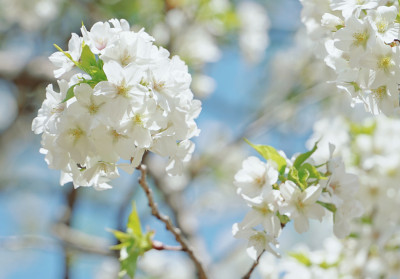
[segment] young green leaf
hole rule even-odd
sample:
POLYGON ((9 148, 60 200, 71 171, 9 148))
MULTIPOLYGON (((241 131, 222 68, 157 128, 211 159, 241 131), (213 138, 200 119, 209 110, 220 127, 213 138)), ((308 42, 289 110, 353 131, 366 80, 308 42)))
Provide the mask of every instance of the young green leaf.
POLYGON ((81 83, 77 83, 79 84, 76 84, 70 87, 68 90, 65 98, 62 102, 63 103, 74 97, 74 88, 81 83))
POLYGON ((95 56, 90 49, 88 45, 83 45, 82 50, 81 56, 79 61, 81 65, 81 67, 85 72, 89 73, 89 69, 92 65, 93 66, 97 67, 97 61, 95 56))
POLYGON ((304 185, 303 183, 299 178, 299 174, 297 169, 293 167, 291 167, 288 174, 288 180, 292 181, 293 182, 298 186, 299 186, 301 190, 305 190, 307 186, 306 182, 304 185))
POLYGON ((127 246, 129 247, 124 248, 126 253, 120 253, 124 255, 123 257, 121 256, 119 260, 120 260, 121 268, 120 266, 119 278, 123 278, 127 274, 130 278, 134 278, 136 270, 137 265, 137 261, 141 253, 140 249, 133 243, 127 246))
POLYGON ((285 158, 280 155, 276 149, 271 146, 265 145, 255 145, 246 139, 244 139, 247 143, 257 151, 264 159, 273 161, 277 164, 278 170, 281 174, 283 174, 285 170, 287 164, 285 158))
POLYGON ((327 179, 327 177, 323 176, 316 168, 316 167, 308 163, 305 163, 301 165, 298 171, 299 172, 299 176, 300 176, 304 175, 302 173, 306 171, 308 172, 309 176, 308 178, 321 179, 327 179))
POLYGON ((303 153, 299 155, 298 155, 293 164, 293 165, 296 169, 300 169, 299 168, 313 153, 317 150, 317 146, 318 142, 317 141, 314 145, 314 147, 310 151, 303 153))
POLYGON ((132 233, 139 238, 143 237, 142 236, 142 232, 139 218, 136 207, 135 202, 132 202, 132 210, 129 216, 127 226, 127 231, 132 233))
POLYGON ((334 213, 335 213, 337 209, 335 205, 330 203, 320 202, 322 201, 317 201, 318 205, 319 204, 328 210, 334 213))
POLYGON ((140 222, 135 203, 133 201, 132 206, 132 210, 129 216, 127 225, 127 229, 126 233, 120 231, 114 230, 110 230, 114 235, 121 243, 110 247, 110 249, 117 250, 121 250, 120 257, 120 267, 119 278, 123 278, 127 274, 130 278, 134 278, 138 258, 153 247, 152 240, 154 233, 151 231, 143 235, 140 222))

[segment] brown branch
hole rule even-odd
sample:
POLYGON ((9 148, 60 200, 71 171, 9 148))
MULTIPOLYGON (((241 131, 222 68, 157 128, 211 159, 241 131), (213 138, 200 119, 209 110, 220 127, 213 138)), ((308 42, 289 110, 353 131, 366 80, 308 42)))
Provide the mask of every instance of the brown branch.
POLYGON ((251 267, 247 273, 241 278, 244 279, 249 279, 252 273, 255 269, 259 263, 259 261, 261 257, 265 251, 266 250, 263 250, 251 267))
MULTIPOLYGON (((182 234, 185 238, 190 239, 194 238, 194 234, 185 229, 185 225, 181 221, 181 214, 183 206, 182 207, 183 203, 174 202, 178 199, 180 202, 182 194, 182 190, 168 191, 161 181, 160 177, 155 174, 149 167, 147 170, 147 175, 149 175, 153 182, 155 187, 162 193, 165 202, 171 210, 173 218, 176 222, 177 225, 180 229, 182 234)), ((144 162, 146 163, 146 159, 144 162)))
POLYGON ((205 271, 202 265, 195 255, 192 249, 182 235, 181 231, 173 225, 169 217, 161 214, 158 209, 157 205, 154 200, 152 193, 152 191, 149 187, 146 181, 146 166, 142 164, 138 168, 142 174, 139 178, 139 184, 143 189, 147 197, 149 205, 150 206, 152 215, 154 216, 165 224, 167 230, 171 232, 174 236, 177 242, 180 243, 182 250, 186 252, 196 267, 198 274, 199 279, 207 279, 205 271))

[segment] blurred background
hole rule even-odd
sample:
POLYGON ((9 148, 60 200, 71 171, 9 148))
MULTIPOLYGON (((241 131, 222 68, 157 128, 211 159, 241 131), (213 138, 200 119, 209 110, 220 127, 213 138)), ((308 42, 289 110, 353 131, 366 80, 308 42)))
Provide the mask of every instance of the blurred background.
MULTIPOLYGON (((167 48, 173 55, 177 54, 188 64, 193 78, 192 89, 196 97, 202 100, 202 113, 197 121, 202 133, 195 139, 196 151, 183 176, 172 178, 166 176, 164 170, 165 162, 154 156, 146 156, 146 163, 149 168, 149 181, 162 211, 170 216, 188 238, 214 278, 236 278, 247 271, 252 264, 245 252, 246 243, 234 239, 231 232, 232 224, 241 220, 247 211, 242 199, 236 196, 233 178, 243 159, 250 155, 257 155, 241 140, 245 137, 258 144, 268 144, 285 151, 288 156, 305 151, 305 142, 311 133, 312 125, 322 110, 329 110, 333 103, 328 92, 331 85, 321 82, 326 77, 326 66, 315 60, 311 49, 304 37, 300 17, 301 5, 297 0, 265 1, 215 0, 72 0, 0 0, 0 279, 41 278, 94 278, 98 279, 117 278, 119 267, 118 256, 108 248, 117 242, 107 228, 124 230, 132 199, 136 201, 143 227, 155 231, 155 239, 170 245, 176 244, 173 238, 160 222, 151 216, 145 196, 137 184, 137 172, 131 176, 124 174, 112 183, 113 189, 101 192, 88 188, 80 188, 74 191, 72 185, 59 186, 59 171, 48 169, 43 155, 39 153, 40 137, 31 131, 31 124, 45 97, 45 87, 50 83, 54 84, 53 67, 47 57, 55 51, 53 43, 66 50, 72 32, 79 34, 82 23, 89 29, 95 22, 118 18, 127 19, 135 31, 143 28, 156 39, 156 44, 167 48)), ((183 252, 150 251, 139 262, 138 278, 195 278, 194 267, 183 252)), ((299 242, 318 247, 331 229, 313 225, 309 233, 298 236, 289 225, 280 238, 282 252, 299 242)))

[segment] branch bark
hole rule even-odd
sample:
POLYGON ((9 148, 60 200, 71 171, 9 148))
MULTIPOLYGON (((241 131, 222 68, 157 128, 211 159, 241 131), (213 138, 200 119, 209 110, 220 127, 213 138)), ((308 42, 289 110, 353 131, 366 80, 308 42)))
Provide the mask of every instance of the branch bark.
POLYGON ((181 231, 173 225, 169 217, 164 215, 159 212, 158 207, 153 198, 152 191, 147 184, 146 179, 147 170, 146 166, 142 164, 137 168, 140 170, 141 174, 139 178, 139 184, 143 189, 147 197, 149 206, 150 206, 152 215, 154 216, 165 224, 167 230, 171 232, 174 236, 177 242, 180 243, 182 250, 186 252, 194 264, 196 268, 198 273, 198 277, 201 279, 207 279, 207 276, 203 267, 201 263, 197 258, 194 253, 192 249, 189 245, 186 240, 182 235, 181 231))
POLYGON ((257 259, 253 264, 249 270, 242 278, 243 279, 248 279, 252 276, 251 275, 259 263, 259 261, 261 257, 265 251, 266 250, 262 251, 260 255, 259 255, 257 259))

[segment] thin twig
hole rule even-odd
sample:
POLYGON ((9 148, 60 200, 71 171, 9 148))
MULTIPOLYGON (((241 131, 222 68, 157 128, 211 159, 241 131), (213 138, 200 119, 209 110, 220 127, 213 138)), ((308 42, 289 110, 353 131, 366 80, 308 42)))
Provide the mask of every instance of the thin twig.
POLYGON ((164 250, 177 251, 181 251, 184 249, 180 246, 171 246, 163 244, 162 242, 153 240, 152 244, 152 248, 156 250, 164 250))
POLYGON ((167 230, 169 231, 174 235, 177 242, 181 244, 182 250, 186 252, 196 267, 198 274, 199 279, 207 279, 205 271, 202 265, 195 255, 192 249, 182 235, 180 229, 176 228, 172 223, 169 217, 161 214, 158 209, 157 205, 154 200, 152 193, 152 191, 149 187, 146 181, 146 166, 142 164, 137 168, 140 170, 141 174, 139 181, 140 186, 142 187, 148 199, 149 205, 150 206, 152 215, 154 216, 165 224, 167 230))
POLYGON ((246 274, 246 275, 243 276, 242 279, 249 279, 252 273, 255 269, 259 263, 259 261, 261 257, 265 251, 264 249, 260 254, 257 259, 253 264, 249 270, 246 274))

